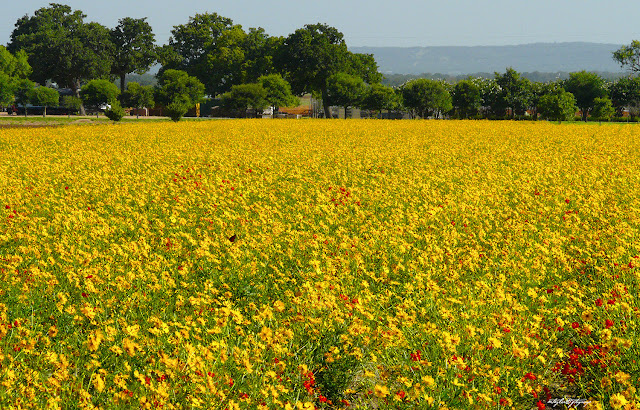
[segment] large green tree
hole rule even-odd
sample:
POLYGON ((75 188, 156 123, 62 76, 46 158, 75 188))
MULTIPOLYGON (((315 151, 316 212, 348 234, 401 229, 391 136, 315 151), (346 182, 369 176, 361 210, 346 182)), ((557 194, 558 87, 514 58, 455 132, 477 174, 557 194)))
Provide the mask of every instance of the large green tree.
POLYGON ((429 116, 440 117, 440 115, 449 111, 452 109, 451 95, 447 90, 443 82, 429 79, 417 79, 409 82, 402 87, 402 94, 405 107, 413 111, 413 113, 423 118, 429 116))
POLYGON ((563 82, 563 88, 574 95, 577 105, 581 111, 582 115, 582 120, 586 122, 590 111, 594 106, 594 102, 596 98, 601 98, 607 96, 607 92, 604 81, 598 74, 587 72, 583 70, 583 71, 571 73, 568 79, 563 82))
POLYGON ((541 97, 537 108, 544 118, 551 120, 555 120, 559 121, 571 119, 575 115, 576 107, 576 101, 573 95, 561 88, 559 88, 541 97))
POLYGON ((360 105, 365 95, 367 90, 365 82, 360 77, 344 73, 337 73, 330 77, 329 78, 327 84, 328 89, 327 92, 328 103, 333 106, 339 106, 344 107, 345 119, 347 118, 347 112, 349 107, 356 107, 360 105))
POLYGON ((98 110, 100 106, 111 104, 114 102, 120 93, 118 87, 112 82, 108 80, 95 79, 90 81, 81 88, 81 96, 84 103, 98 110))
POLYGON ((230 90, 232 86, 250 82, 255 83, 260 76, 275 72, 273 58, 282 41, 278 38, 270 38, 262 28, 253 28, 246 32, 231 20, 214 13, 204 13, 190 18, 188 23, 174 27, 169 43, 159 51, 159 58, 163 66, 162 71, 170 69, 182 70, 199 79, 205 86, 206 93, 213 96, 218 95, 230 90))
POLYGON ((613 106, 621 117, 624 109, 628 108, 631 116, 636 116, 638 113, 638 105, 640 105, 640 77, 625 77, 620 79, 610 85, 609 93, 613 106))
POLYGON ((166 108, 170 116, 174 121, 178 121, 188 110, 203 100, 205 93, 205 86, 196 77, 188 75, 185 71, 168 69, 159 75, 158 82, 155 88, 155 101, 161 104, 166 108))
POLYGON ((155 36, 150 25, 145 18, 137 19, 126 17, 119 20, 119 24, 110 32, 111 40, 114 46, 113 62, 111 68, 111 73, 119 77, 120 81, 120 91, 124 93, 125 81, 126 75, 131 73, 144 74, 156 60, 157 56, 155 42, 155 36))
POLYGON ((267 93, 260 83, 247 83, 247 84, 233 85, 230 91, 222 95, 222 105, 228 109, 237 110, 242 117, 246 117, 248 107, 250 107, 256 110, 256 114, 268 106, 267 93))
POLYGON ((608 98, 596 98, 594 101, 594 106, 592 112, 592 117, 600 121, 608 121, 615 113, 615 109, 613 106, 612 101, 608 98))
POLYGON ((311 92, 321 94, 324 112, 326 118, 331 118, 328 89, 329 78, 333 75, 344 71, 348 64, 349 53, 342 33, 335 28, 324 24, 311 24, 299 29, 284 39, 283 52, 279 54, 279 65, 286 73, 286 77, 291 84, 293 92, 298 95, 311 92))
POLYGON ((512 118, 516 115, 524 115, 525 111, 530 105, 532 97, 531 82, 522 76, 513 68, 509 68, 502 74, 495 72, 495 80, 500 89, 499 98, 498 96, 496 111, 504 109, 510 109, 512 118))
POLYGON ((258 82, 266 92, 265 98, 268 104, 276 108, 299 105, 299 99, 292 94, 290 85, 280 74, 271 74, 269 75, 258 77, 258 82))
POLYGON ((399 96, 393 88, 380 84, 371 84, 368 88, 361 104, 362 108, 368 110, 377 111, 380 116, 382 110, 395 110, 400 104, 400 100, 399 96))
MULTIPOLYGON (((78 98, 82 82, 90 79, 107 77, 110 72, 113 50, 109 29, 97 23, 87 23, 83 20, 87 16, 78 10, 74 11, 68 6, 54 3, 36 10, 33 16, 24 16, 17 21, 8 47, 10 51, 24 50, 28 55, 29 63, 33 69, 32 79, 44 85, 48 79, 56 82, 59 86, 71 88, 78 98)), ((80 112, 85 114, 82 107, 80 112)))
MULTIPOLYGON (((150 108, 154 105, 154 101, 153 97, 154 91, 152 86, 143 86, 136 82, 130 82, 127 84, 126 91, 122 95, 123 104, 129 107, 133 107, 138 109, 145 107, 150 108)), ((135 117, 139 117, 138 113, 135 117)))
POLYGON ((29 95, 29 99, 32 104, 44 107, 43 117, 46 117, 47 107, 56 106, 59 104, 59 92, 52 88, 44 86, 40 86, 32 89, 29 95))
POLYGON ((465 80, 461 80, 454 85, 452 92, 452 104, 456 110, 457 115, 461 118, 468 118, 477 115, 482 103, 482 96, 480 88, 472 80, 469 79, 465 80))
POLYGON ((25 118, 27 115, 27 104, 31 104, 31 93, 35 86, 35 83, 28 79, 19 79, 14 82, 13 90, 16 104, 23 106, 24 110, 25 118))

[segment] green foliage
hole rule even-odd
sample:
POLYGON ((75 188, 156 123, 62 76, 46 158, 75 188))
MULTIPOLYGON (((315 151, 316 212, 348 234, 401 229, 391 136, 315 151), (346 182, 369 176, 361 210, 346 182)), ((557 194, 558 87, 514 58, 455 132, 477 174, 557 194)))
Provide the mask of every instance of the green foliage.
POLYGON ((79 110, 82 105, 82 101, 79 97, 71 96, 67 95, 62 97, 61 105, 66 108, 70 110, 75 111, 79 110))
POLYGON ((619 63, 623 67, 627 67, 630 71, 635 73, 640 72, 640 41, 636 40, 632 40, 631 44, 623 46, 619 49, 613 53, 613 59, 619 63))
POLYGON ((361 106, 365 109, 381 112, 383 110, 395 110, 400 103, 398 95, 393 88, 380 84, 372 84, 367 90, 363 99, 361 106))
POLYGON ((267 92, 260 84, 256 83, 236 85, 232 87, 230 92, 223 94, 222 99, 222 103, 225 108, 239 111, 242 116, 245 116, 247 108, 251 107, 258 111, 263 110, 268 104, 267 99, 267 92))
POLYGON ((300 95, 309 92, 313 92, 321 94, 323 102, 324 111, 327 118, 331 116, 328 100, 328 79, 333 75, 344 70, 347 66, 348 52, 342 33, 335 28, 324 24, 309 24, 289 35, 284 42, 283 52, 279 56, 279 64, 285 72, 295 94, 300 95))
POLYGON ((0 73, 3 73, 11 77, 26 79, 32 72, 31 66, 29 64, 27 55, 23 50, 19 50, 13 55, 3 46, 0 45, 0 73))
MULTIPOLYGON (((26 91, 16 90, 16 87, 19 86, 21 80, 26 80, 28 76, 31 72, 31 68, 28 63, 26 53, 20 50, 13 55, 4 46, 0 46, 0 105, 11 105, 14 101, 15 92, 28 92, 29 86, 25 85, 26 91)), ((22 94, 17 98, 24 99, 28 97, 22 94)), ((29 84, 32 88, 33 83, 30 82, 22 84, 29 84)))
POLYGON ((311 355, 312 361, 312 368, 317 388, 327 400, 334 404, 340 403, 345 397, 345 392, 353 382, 354 376, 354 370, 360 366, 360 362, 356 357, 345 352, 340 352, 336 346, 342 345, 341 336, 345 334, 345 329, 327 330, 318 341, 316 346, 311 355))
POLYGON ((351 106, 360 106, 361 103, 366 93, 367 89, 365 82, 359 77, 341 72, 329 77, 327 84, 327 103, 330 105, 341 106, 345 108, 345 118, 347 108, 351 106))
POLYGON ((350 53, 348 55, 348 67, 345 71, 349 74, 359 77, 368 84, 376 84, 381 82, 383 78, 382 74, 378 70, 378 66, 373 55, 372 54, 350 53))
POLYGON ((555 120, 559 121, 572 119, 575 114, 577 107, 575 97, 570 93, 561 88, 560 88, 541 97, 538 106, 538 110, 543 117, 550 120, 555 120))
POLYGON ((100 105, 110 104, 116 100, 120 92, 117 86, 108 80, 92 80, 82 87, 81 91, 82 101, 86 104, 95 108, 102 106, 100 105))
POLYGON ((124 91, 125 76, 130 73, 144 74, 156 60, 156 56, 155 36, 150 25, 146 22, 146 18, 136 19, 128 17, 119 20, 119 24, 115 28, 110 31, 110 37, 114 47, 113 61, 110 72, 120 78, 120 91, 124 91))
POLYGON ((455 84, 452 91, 452 105, 455 107, 457 114, 460 118, 468 118, 477 115, 482 104, 482 96, 480 87, 470 80, 463 80, 455 84))
POLYGON ((167 115, 175 122, 178 122, 187 112, 189 108, 185 101, 179 101, 177 100, 170 103, 165 107, 167 115))
POLYGON ((591 114, 592 117, 600 121, 607 121, 615 114, 615 110, 612 104, 612 101, 608 98, 595 98, 594 101, 594 105, 591 114))
POLYGON ((24 16, 17 21, 9 44, 9 51, 24 50, 29 56, 29 64, 34 68, 32 79, 44 85, 48 79, 56 82, 59 86, 72 88, 78 97, 81 81, 97 78, 102 78, 109 74, 113 49, 108 29, 96 23, 84 23, 85 16, 80 10, 73 11, 69 6, 53 3, 48 7, 37 9, 33 16, 24 16))
POLYGON ((131 82, 127 84, 126 91, 122 94, 121 99, 124 104, 129 107, 139 108, 146 107, 152 107, 154 104, 153 94, 154 92, 153 87, 149 86, 143 86, 135 82, 131 82))
POLYGON ((187 109, 202 101, 204 97, 205 87, 197 78, 189 75, 184 71, 176 70, 165 70, 159 77, 159 81, 155 88, 155 101, 167 107, 173 103, 178 103, 182 105, 186 105, 187 109))
POLYGON ((59 103, 59 92, 56 90, 48 87, 42 86, 30 89, 29 95, 29 99, 32 104, 40 106, 44 106, 43 116, 46 116, 46 111, 47 107, 53 106, 57 106, 59 103))
POLYGON ((269 75, 258 77, 258 82, 266 92, 266 96, 265 99, 270 106, 278 107, 299 106, 299 99, 292 94, 290 85, 283 77, 278 74, 271 74, 269 75))
POLYGON ((574 95, 577 105, 582 112, 582 117, 583 121, 586 121, 590 110, 593 108, 595 99, 601 97, 605 97, 607 94, 604 81, 601 77, 596 74, 584 71, 573 73, 571 73, 569 78, 562 83, 563 88, 574 95))
POLYGON ((19 79, 14 82, 14 86, 13 88, 15 99, 16 104, 21 105, 25 108, 25 116, 26 114, 26 105, 31 102, 31 98, 32 91, 35 87, 35 83, 27 79, 19 79))
POLYGON ((622 78, 610 85, 609 94, 613 105, 617 111, 618 115, 622 116, 622 112, 625 107, 628 107, 633 116, 640 102, 640 77, 634 77, 630 78, 622 78))
POLYGON ((0 71, 0 105, 4 106, 12 104, 14 100, 14 79, 8 75, 0 71))
POLYGON ((232 20, 213 13, 204 13, 190 18, 188 23, 174 27, 168 46, 163 47, 158 53, 164 69, 175 69, 182 70, 199 79, 204 84, 207 95, 215 96, 230 90, 232 86, 248 82, 255 82, 261 76, 273 72, 273 56, 281 43, 281 39, 269 37, 262 28, 250 29, 247 34, 240 25, 235 25, 232 20))
POLYGON ((402 87, 402 94, 404 105, 408 109, 412 110, 414 114, 424 118, 428 116, 435 116, 436 118, 452 109, 451 95, 447 90, 443 82, 426 79, 418 79, 409 82, 402 87))
POLYGON ((112 121, 116 122, 121 120, 124 116, 125 115, 125 111, 118 100, 113 100, 110 105, 112 106, 106 110, 105 111, 105 116, 112 121))
POLYGON ((532 95, 531 84, 529 80, 522 78, 518 72, 509 67, 504 74, 495 73, 495 80, 499 90, 497 97, 493 102, 495 106, 493 112, 505 112, 507 108, 510 108, 512 117, 516 115, 523 115, 531 103, 532 95))

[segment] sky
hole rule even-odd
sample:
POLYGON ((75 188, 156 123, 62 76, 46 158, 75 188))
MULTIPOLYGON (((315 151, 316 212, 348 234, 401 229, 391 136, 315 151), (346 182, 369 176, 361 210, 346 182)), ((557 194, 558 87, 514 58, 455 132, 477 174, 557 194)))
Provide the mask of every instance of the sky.
MULTIPOLYGON (((111 0, 95 2, 56 0, 61 3, 83 11, 87 16, 86 21, 94 21, 113 28, 121 17, 147 18, 154 31, 158 45, 167 43, 173 26, 187 23, 189 18, 197 13, 214 12, 231 19, 245 28, 262 27, 271 36, 287 35, 306 24, 325 23, 341 31, 348 46, 363 46, 382 47, 510 45, 544 42, 587 42, 628 44, 635 39, 640 39, 640 25, 637 21, 637 12, 630 1, 604 0, 538 0, 534 1, 506 0, 321 0, 229 0, 223 1, 111 0)), ((47 6, 51 1, 25 0, 3 4, 0 16, 0 44, 7 44, 17 19, 25 15, 31 15, 39 8, 47 6)))

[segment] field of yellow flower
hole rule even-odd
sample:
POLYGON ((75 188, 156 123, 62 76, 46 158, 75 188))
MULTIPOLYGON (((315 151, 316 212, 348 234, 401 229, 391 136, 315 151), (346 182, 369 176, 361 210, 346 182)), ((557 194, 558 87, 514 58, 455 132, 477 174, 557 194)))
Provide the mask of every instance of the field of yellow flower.
POLYGON ((640 127, 624 125, 562 125, 528 122, 384 121, 243 121, 152 123, 0 130, 0 408, 211 409, 447 408, 452 409, 552 408, 554 400, 579 399, 583 409, 639 408, 640 373, 640 127))

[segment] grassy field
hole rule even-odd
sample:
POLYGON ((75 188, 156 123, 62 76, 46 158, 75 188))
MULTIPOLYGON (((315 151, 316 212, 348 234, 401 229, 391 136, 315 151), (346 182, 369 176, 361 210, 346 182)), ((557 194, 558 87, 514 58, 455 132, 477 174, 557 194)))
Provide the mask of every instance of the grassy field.
POLYGON ((639 293, 640 263, 640 128, 626 125, 559 125, 542 122, 434 121, 234 121, 150 122, 42 128, 0 128, 0 408, 205 409, 420 408, 462 409, 543 408, 564 397, 591 401, 581 409, 637 408, 640 401, 639 293))

